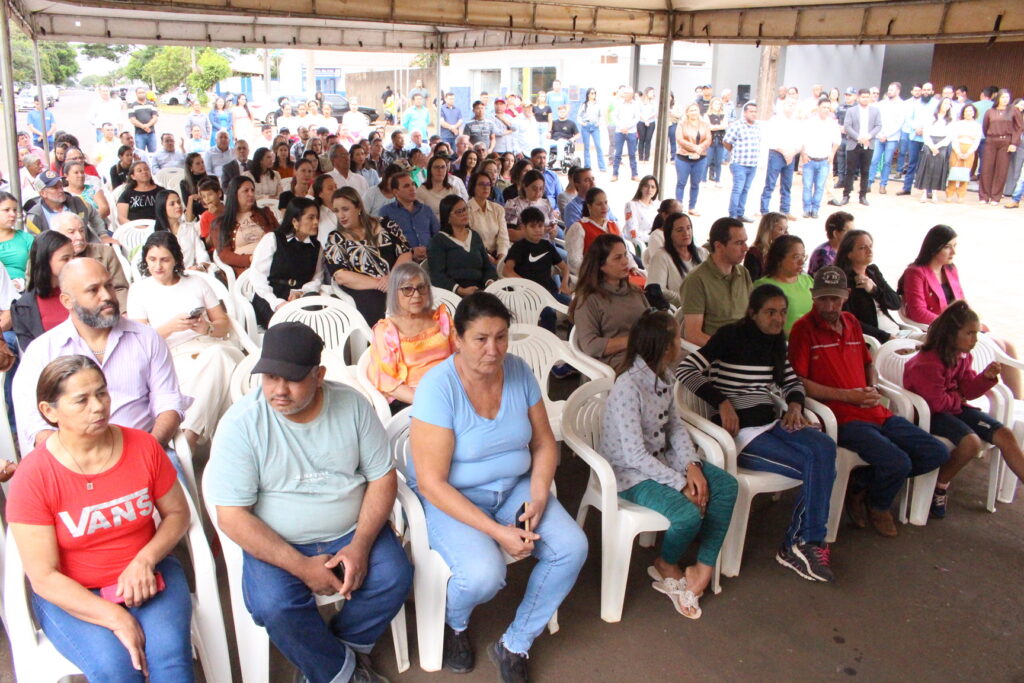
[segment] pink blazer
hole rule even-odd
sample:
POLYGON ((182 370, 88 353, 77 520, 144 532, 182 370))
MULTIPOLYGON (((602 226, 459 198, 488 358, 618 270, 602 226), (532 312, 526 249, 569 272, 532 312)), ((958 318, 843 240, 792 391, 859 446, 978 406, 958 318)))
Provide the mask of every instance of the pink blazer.
POLYGON ((905 366, 903 380, 904 388, 923 397, 932 412, 950 413, 956 415, 961 413, 965 402, 982 396, 996 384, 998 380, 990 380, 972 370, 972 357, 970 353, 961 355, 955 366, 946 366, 935 351, 922 351, 909 360, 905 366))
MULTIPOLYGON (((940 282, 930 267, 910 265, 903 274, 903 289, 904 311, 909 320, 930 325, 951 302, 947 300, 940 282)), ((956 268, 952 265, 944 267, 945 273, 956 299, 963 299, 964 295, 959 280, 956 268)))

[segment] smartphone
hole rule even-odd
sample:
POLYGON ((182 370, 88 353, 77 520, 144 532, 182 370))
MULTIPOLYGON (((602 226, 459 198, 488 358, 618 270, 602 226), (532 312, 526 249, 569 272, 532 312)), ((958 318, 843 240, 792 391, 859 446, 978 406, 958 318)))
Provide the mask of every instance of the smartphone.
POLYGON ((343 563, 340 563, 331 569, 331 570, 340 581, 344 582, 345 578, 345 571, 343 563))
POLYGON ((194 309, 189 313, 188 318, 191 319, 196 319, 202 314, 206 307, 201 306, 194 309))
MULTIPOLYGON (((115 584, 101 588, 100 593, 100 597, 116 604, 124 604, 124 598, 117 595, 118 586, 115 582, 115 584)), ((157 593, 162 592, 166 585, 160 572, 155 572, 155 576, 157 588, 157 593)))
POLYGON ((520 520, 520 517, 528 511, 529 507, 529 502, 524 502, 516 512, 515 523, 516 528, 522 529, 527 531, 531 531, 531 523, 529 519, 525 520, 520 520))

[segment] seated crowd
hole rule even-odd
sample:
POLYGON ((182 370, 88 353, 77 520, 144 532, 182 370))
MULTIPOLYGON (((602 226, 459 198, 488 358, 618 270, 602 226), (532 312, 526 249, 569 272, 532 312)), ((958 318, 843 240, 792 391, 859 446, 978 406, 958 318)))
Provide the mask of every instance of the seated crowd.
POLYGON ((485 650, 505 681, 526 681, 529 650, 572 589, 589 552, 585 535, 552 491, 559 451, 541 384, 526 361, 509 352, 513 323, 571 326, 571 352, 597 360, 615 377, 601 421, 598 450, 611 464, 619 497, 663 514, 670 522, 648 576, 681 616, 697 620, 730 524, 739 486, 733 474, 701 459, 676 404, 677 395, 697 403, 734 440, 738 467, 782 475, 802 482, 775 560, 810 582, 835 580, 827 530, 838 446, 853 450, 868 464, 851 475, 845 506, 853 526, 898 536, 892 505, 908 478, 938 470, 930 513, 944 517, 952 478, 988 443, 996 445, 1013 473, 1024 478, 1024 454, 1009 428, 969 403, 1003 380, 1020 397, 1019 377, 996 362, 976 373, 971 353, 985 327, 967 304, 954 262, 956 232, 936 225, 893 290, 873 261, 873 238, 842 211, 826 220, 826 237, 805 273, 806 246, 788 231, 786 215, 766 213, 750 250, 743 221, 720 217, 700 245, 692 209, 659 197, 655 178, 642 178, 621 227, 589 168, 572 169, 566 190, 547 166, 543 147, 520 161, 482 154, 465 140, 407 149, 400 130, 385 149, 378 133, 355 143, 271 135, 249 162, 247 145, 220 130, 211 149, 187 154, 179 187, 164 189, 129 147, 108 174, 123 187, 112 208, 84 187, 81 152, 64 161, 68 185, 52 170, 41 171, 39 197, 19 232, 17 200, 0 192, 1 371, 16 365, 11 391, 22 462, 4 464, 0 479, 12 478, 6 514, 30 582, 33 610, 52 644, 92 680, 192 680, 189 583, 172 550, 188 529, 191 513, 175 438, 180 432, 190 449, 211 443, 202 493, 223 533, 242 548, 245 606, 281 653, 310 681, 381 681, 368 656, 410 592, 414 569, 390 523, 400 470, 422 506, 430 543, 450 569, 445 598, 443 665, 454 673, 476 666, 470 618, 505 586, 507 560, 537 560, 511 623, 485 650), (359 389, 329 380, 324 340, 302 322, 270 322, 287 303, 328 290, 349 301, 372 329, 365 378, 409 424, 410 461, 394 463, 385 427, 359 389), (926 329, 919 353, 905 365, 904 388, 922 395, 931 411, 930 433, 886 408, 870 344, 909 335, 907 321, 926 329), (232 404, 228 386, 242 356, 218 279, 246 278, 261 338, 254 389, 232 404), (547 307, 537 320, 516 320, 489 287, 528 278, 569 310, 565 321, 547 307), (131 252, 106 228, 106 215, 155 221, 131 252), (807 398, 825 403, 839 423, 835 442, 807 417, 807 398), (326 623, 318 614, 315 596, 341 594, 347 604, 326 623), (444 289, 460 298, 454 312, 440 299, 444 289), (696 560, 680 565, 695 540, 696 560))

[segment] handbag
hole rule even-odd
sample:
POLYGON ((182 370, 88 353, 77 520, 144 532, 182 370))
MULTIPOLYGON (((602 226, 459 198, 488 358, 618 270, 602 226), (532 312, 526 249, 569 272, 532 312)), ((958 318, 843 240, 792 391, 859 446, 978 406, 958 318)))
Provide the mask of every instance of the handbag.
POLYGON ((961 167, 952 167, 950 168, 947 182, 969 182, 970 178, 970 169, 965 166, 961 167))

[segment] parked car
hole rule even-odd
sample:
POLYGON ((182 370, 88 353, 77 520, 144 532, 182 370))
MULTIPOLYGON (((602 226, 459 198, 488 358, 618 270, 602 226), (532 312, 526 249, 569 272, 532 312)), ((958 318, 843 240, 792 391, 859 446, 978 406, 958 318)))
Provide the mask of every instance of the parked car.
POLYGON ((158 97, 161 104, 173 106, 187 104, 191 98, 189 91, 183 86, 179 86, 171 90, 158 97))
MULTIPOLYGON (((343 95, 335 93, 324 93, 324 101, 332 106, 332 113, 336 119, 340 121, 343 115, 350 110, 348 98, 343 95)), ((364 106, 359 106, 359 111, 368 117, 371 123, 376 121, 379 117, 375 108, 364 106)))
POLYGON ((15 107, 17 111, 30 111, 35 108, 34 99, 37 91, 26 89, 24 89, 15 95, 15 107))

